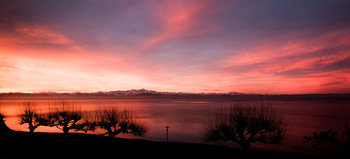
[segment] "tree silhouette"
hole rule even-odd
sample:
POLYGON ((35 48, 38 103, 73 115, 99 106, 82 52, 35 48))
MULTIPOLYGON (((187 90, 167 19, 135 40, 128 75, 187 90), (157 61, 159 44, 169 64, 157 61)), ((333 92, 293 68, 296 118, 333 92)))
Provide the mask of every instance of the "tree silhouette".
POLYGON ((7 126, 5 123, 4 117, 5 119, 5 113, 3 113, 0 109, 0 135, 10 133, 8 132, 12 132, 11 131, 7 126))
POLYGON ((268 144, 280 144, 286 130, 286 123, 282 116, 277 113, 276 109, 272 108, 268 103, 263 103, 261 102, 260 106, 253 106, 250 104, 233 103, 230 108, 223 108, 217 113, 210 117, 206 122, 204 136, 210 141, 215 141, 219 140, 232 141, 238 143, 243 149, 248 150, 252 142, 260 142, 268 144))
POLYGON ((19 124, 22 125, 28 123, 28 126, 30 133, 33 133, 36 128, 40 126, 48 126, 50 122, 50 118, 48 113, 39 113, 36 107, 38 105, 33 101, 27 101, 22 103, 23 108, 22 109, 18 116, 20 119, 19 124))
POLYGON ((73 129, 80 130, 82 126, 79 123, 83 117, 83 113, 80 108, 79 108, 71 102, 69 102, 65 100, 55 101, 56 110, 53 112, 52 113, 52 117, 50 122, 50 126, 55 126, 60 129, 63 130, 64 134, 68 134, 69 130, 73 129))
POLYGON ((333 144, 343 151, 345 154, 349 156, 350 154, 350 129, 348 125, 346 123, 345 126, 344 126, 346 130, 344 133, 347 137, 347 141, 344 143, 340 142, 336 137, 338 133, 337 131, 329 130, 324 131, 320 131, 320 133, 319 134, 315 133, 314 132, 312 136, 304 136, 303 144, 311 143, 314 143, 310 146, 313 147, 315 147, 325 143, 329 143, 333 144))
POLYGON ((132 112, 127 110, 122 110, 122 111, 116 108, 104 108, 106 109, 101 109, 97 111, 96 112, 96 121, 94 125, 98 126, 102 129, 106 130, 109 137, 113 138, 117 135, 121 133, 128 133, 132 134, 136 136, 141 136, 145 134, 148 130, 148 129, 145 123, 141 121, 137 120, 134 117, 132 112))

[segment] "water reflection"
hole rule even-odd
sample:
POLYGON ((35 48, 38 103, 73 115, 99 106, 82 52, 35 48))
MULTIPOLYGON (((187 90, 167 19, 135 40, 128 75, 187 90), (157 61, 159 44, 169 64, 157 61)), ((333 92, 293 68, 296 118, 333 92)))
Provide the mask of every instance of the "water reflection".
MULTIPOLYGON (((138 114, 138 117, 148 123, 149 127, 149 132, 143 138, 147 139, 165 141, 166 135, 165 126, 172 127, 169 131, 169 141, 204 143, 201 133, 203 129, 203 124, 209 115, 216 111, 221 107, 229 106, 232 100, 222 99, 213 100, 199 99, 117 99, 71 99, 76 105, 81 107, 82 111, 93 112, 103 106, 126 108, 138 114)), ((342 128, 344 123, 350 123, 350 116, 346 113, 350 111, 350 102, 346 101, 336 103, 328 101, 271 101, 273 107, 284 114, 289 124, 289 128, 283 148, 288 148, 288 151, 297 151, 308 148, 308 147, 301 144, 302 136, 323 130, 328 129, 338 130, 342 128)), ((15 130, 28 131, 28 125, 20 125, 17 117, 19 110, 18 103, 26 100, 6 100, 2 99, 0 102, 0 108, 7 115, 6 123, 11 129, 15 130)), ((34 131, 39 132, 63 132, 55 127, 39 127, 34 131)), ((49 104, 52 100, 46 100, 42 99, 36 101, 41 109, 48 110, 49 104)), ((138 138, 131 135, 125 135, 121 134, 121 137, 132 138, 138 138)), ((100 134, 105 132, 100 130, 92 133, 100 134)), ((258 145, 252 145, 252 148, 260 146, 258 145)))

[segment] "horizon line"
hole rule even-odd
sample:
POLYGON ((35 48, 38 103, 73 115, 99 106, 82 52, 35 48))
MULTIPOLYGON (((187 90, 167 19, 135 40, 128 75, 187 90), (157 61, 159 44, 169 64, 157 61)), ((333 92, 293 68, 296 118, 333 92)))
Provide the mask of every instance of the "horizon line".
POLYGON ((100 92, 104 93, 120 91, 128 92, 129 91, 139 91, 143 90, 146 91, 150 91, 163 94, 161 93, 181 94, 194 94, 192 95, 208 94, 206 95, 212 94, 223 95, 221 94, 228 95, 345 95, 350 94, 350 92, 344 93, 304 93, 300 94, 284 93, 249 93, 232 91, 230 92, 197 92, 199 93, 191 92, 179 92, 173 91, 175 92, 169 91, 160 91, 148 89, 140 88, 142 89, 135 89, 121 90, 97 91, 61 91, 63 92, 57 91, 39 91, 25 92, 17 91, 11 92, 13 91, 5 92, 0 92, 0 94, 17 94, 15 93, 24 94, 51 94, 49 93, 56 94, 69 94, 80 93, 87 94, 100 93, 100 92))

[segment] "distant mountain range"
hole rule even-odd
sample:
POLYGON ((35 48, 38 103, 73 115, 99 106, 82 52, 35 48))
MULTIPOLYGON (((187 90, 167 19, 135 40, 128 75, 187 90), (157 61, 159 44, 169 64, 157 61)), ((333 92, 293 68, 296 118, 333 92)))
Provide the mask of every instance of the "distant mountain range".
POLYGON ((123 90, 111 91, 107 91, 89 92, 91 93, 83 92, 61 93, 49 91, 48 91, 29 93, 18 92, 0 93, 1 94, 25 94, 44 95, 98 95, 117 96, 128 96, 147 95, 179 95, 183 96, 190 95, 200 95, 204 96, 213 95, 257 95, 259 94, 247 93, 232 92, 226 93, 194 93, 174 92, 160 92, 152 90, 142 89, 133 89, 129 90, 123 90))
POLYGON ((47 97, 55 97, 57 96, 67 98, 65 97, 91 98, 95 97, 112 98, 132 98, 137 97, 148 98, 148 96, 154 98, 161 98, 165 97, 176 98, 200 98, 211 99, 226 98, 226 99, 259 100, 265 99, 272 100, 332 100, 336 101, 345 100, 350 100, 350 94, 288 94, 266 94, 244 93, 235 92, 223 93, 195 93, 173 92, 160 92, 152 90, 142 89, 133 89, 129 90, 106 91, 92 92, 89 93, 85 92, 60 93, 56 92, 44 92, 26 93, 20 92, 0 93, 0 97, 26 97, 30 96, 47 97))

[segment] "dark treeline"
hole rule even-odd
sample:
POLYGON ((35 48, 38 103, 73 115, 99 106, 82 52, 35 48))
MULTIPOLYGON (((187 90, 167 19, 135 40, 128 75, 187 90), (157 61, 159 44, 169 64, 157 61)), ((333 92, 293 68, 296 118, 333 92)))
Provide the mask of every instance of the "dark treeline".
POLYGON ((132 134, 136 136, 141 136, 145 134, 148 130, 147 124, 143 121, 137 118, 135 113, 129 110, 125 109, 119 109, 115 107, 105 107, 93 112, 85 112, 79 107, 72 102, 65 100, 57 100, 49 104, 49 110, 43 110, 39 109, 37 103, 34 101, 26 101, 21 104, 21 110, 18 115, 19 119, 20 119, 19 124, 28 124, 29 133, 33 133, 38 126, 44 126, 55 127, 61 130, 66 134, 68 134, 70 130, 81 131, 95 131, 96 128, 104 129, 107 132, 104 134, 114 138, 117 135, 121 133, 127 133, 132 134))

